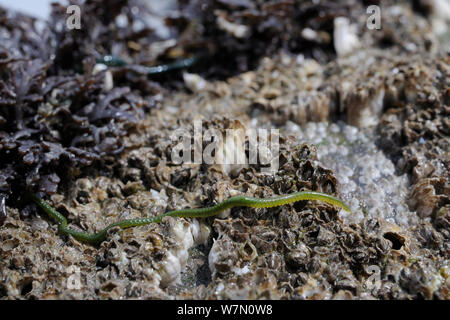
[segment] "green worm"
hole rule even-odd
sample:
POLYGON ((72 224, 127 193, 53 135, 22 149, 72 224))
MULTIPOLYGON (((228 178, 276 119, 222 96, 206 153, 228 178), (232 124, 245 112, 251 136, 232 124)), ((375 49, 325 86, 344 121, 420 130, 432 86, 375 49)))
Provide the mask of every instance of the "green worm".
POLYGON ((270 198, 264 199, 255 198, 247 196, 236 196, 228 198, 222 202, 210 207, 191 209, 185 209, 170 211, 154 217, 122 220, 111 224, 97 233, 90 233, 79 231, 67 227, 67 220, 64 216, 54 209, 45 201, 41 199, 33 193, 29 193, 34 202, 39 206, 51 217, 58 223, 59 231, 63 234, 72 236, 79 241, 91 244, 98 244, 106 239, 108 230, 115 227, 123 229, 141 226, 153 223, 160 223, 165 216, 192 218, 204 218, 213 216, 227 209, 235 207, 268 208, 280 206, 304 200, 319 200, 339 207, 349 212, 350 208, 339 199, 330 195, 318 192, 308 191, 302 191, 270 198))
MULTIPOLYGON (((171 63, 148 67, 149 66, 140 66, 143 71, 149 75, 154 75, 172 71, 177 70, 188 68, 196 64, 202 57, 201 54, 193 57, 182 59, 176 61, 171 63)), ((129 65, 122 58, 114 56, 106 55, 108 56, 103 56, 97 59, 97 63, 101 63, 111 67, 123 67, 129 65)))

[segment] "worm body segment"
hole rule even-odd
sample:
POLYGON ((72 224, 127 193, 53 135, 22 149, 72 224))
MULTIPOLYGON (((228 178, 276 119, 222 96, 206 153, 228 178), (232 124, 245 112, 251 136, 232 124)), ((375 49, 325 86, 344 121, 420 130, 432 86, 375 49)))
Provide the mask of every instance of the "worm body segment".
POLYGON ((63 234, 72 236, 79 241, 91 244, 97 244, 106 239, 108 230, 115 227, 123 229, 141 226, 153 223, 160 223, 165 216, 192 218, 204 218, 213 216, 225 210, 235 207, 268 208, 280 206, 304 200, 317 200, 340 207, 346 211, 350 212, 349 207, 343 203, 340 199, 323 193, 310 191, 302 191, 270 198, 259 199, 247 196, 237 196, 231 197, 215 205, 210 207, 191 209, 183 209, 171 211, 165 213, 154 217, 122 220, 111 224, 97 233, 89 233, 75 230, 67 227, 67 220, 64 216, 54 209, 45 201, 41 199, 31 192, 30 195, 34 202, 39 206, 51 217, 58 223, 59 231, 63 234))

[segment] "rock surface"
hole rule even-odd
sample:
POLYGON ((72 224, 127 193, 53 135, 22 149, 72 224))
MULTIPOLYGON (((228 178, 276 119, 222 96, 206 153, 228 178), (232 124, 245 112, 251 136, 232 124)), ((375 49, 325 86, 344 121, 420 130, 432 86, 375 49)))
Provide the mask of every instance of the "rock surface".
MULTIPOLYGON (((121 140, 124 150, 117 158, 105 159, 102 167, 96 167, 56 190, 48 201, 67 218, 71 226, 92 232, 120 219, 154 216, 173 209, 209 206, 239 193, 261 198, 302 190, 322 191, 343 198, 353 209, 349 216, 336 208, 316 201, 307 201, 271 209, 236 208, 219 216, 202 220, 165 218, 162 223, 121 231, 113 229, 101 246, 94 247, 60 235, 55 224, 41 212, 24 218, 17 208, 6 205, 5 223, 0 227, 0 299, 168 299, 181 298, 208 299, 450 299, 450 216, 449 161, 450 61, 432 30, 429 18, 420 16, 406 3, 385 6, 382 31, 365 30, 365 12, 354 12, 361 48, 326 63, 283 52, 261 59, 257 68, 222 81, 213 81, 190 75, 185 77, 191 91, 174 90, 159 97, 158 103, 136 125, 136 129, 121 140), (281 128, 278 172, 272 175, 262 174, 259 163, 231 169, 221 165, 174 163, 171 155, 176 143, 170 137, 178 128, 194 134, 194 120, 202 122, 202 130, 215 129, 224 134, 228 128, 281 128)), ((223 28, 237 27, 226 23, 223 28)))

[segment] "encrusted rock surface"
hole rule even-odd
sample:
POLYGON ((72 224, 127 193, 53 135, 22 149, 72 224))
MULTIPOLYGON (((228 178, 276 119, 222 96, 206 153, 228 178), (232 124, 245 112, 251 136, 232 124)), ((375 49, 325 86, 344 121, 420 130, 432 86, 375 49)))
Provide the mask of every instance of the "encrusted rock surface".
MULTIPOLYGON (((330 193, 349 202, 354 215, 346 215, 334 207, 315 201, 307 201, 272 209, 236 208, 219 216, 202 220, 165 218, 162 223, 122 231, 111 230, 106 241, 96 248, 59 234, 53 221, 33 207, 28 208, 32 214, 22 219, 17 209, 6 206, 6 219, 0 230, 0 299, 176 299, 184 298, 251 299, 450 299, 450 280, 449 127, 449 58, 441 49, 428 21, 404 4, 390 6, 384 11, 385 23, 383 30, 358 34, 363 48, 326 64, 285 53, 261 60, 258 68, 223 81, 209 81, 196 76, 185 76, 190 92, 175 91, 158 98, 162 102, 137 124, 136 130, 122 141, 125 150, 117 161, 104 160, 104 166, 85 173, 51 196, 48 201, 67 218, 72 227, 94 232, 119 219, 153 216, 174 209, 212 205, 236 194, 265 197, 302 190, 314 190, 330 193), (234 168, 218 165, 174 163, 171 154, 176 142, 171 139, 172 132, 181 128, 194 134, 194 120, 202 120, 202 131, 212 128, 222 133, 229 128, 280 128, 280 169, 275 175, 262 174, 260 165, 244 165, 234 168)), ((365 23, 361 15, 359 26, 365 23)))

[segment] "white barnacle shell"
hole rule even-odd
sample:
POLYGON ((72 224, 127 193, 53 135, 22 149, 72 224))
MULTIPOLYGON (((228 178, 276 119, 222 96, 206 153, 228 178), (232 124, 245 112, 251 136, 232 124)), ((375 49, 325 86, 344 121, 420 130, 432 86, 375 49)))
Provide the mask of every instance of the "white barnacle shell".
POLYGON ((430 4, 431 4, 432 8, 432 13, 431 22, 434 33, 438 35, 442 35, 449 31, 450 13, 450 2, 447 0, 432 0, 430 4))
POLYGON ((216 163, 221 164, 223 172, 230 176, 237 176, 242 169, 243 168, 248 166, 245 150, 245 145, 246 129, 242 122, 236 120, 232 123, 231 127, 227 128, 226 132, 223 137, 219 143, 219 148, 220 152, 217 152, 216 157, 216 163))
POLYGON ((211 229, 203 223, 196 219, 193 219, 191 225, 191 231, 194 242, 195 245, 206 244, 209 238, 210 232, 211 234, 211 229))
POLYGON ((95 75, 103 71, 105 71, 104 80, 104 86, 103 86, 105 91, 109 91, 114 87, 114 83, 113 76, 110 70, 108 70, 108 67, 104 64, 103 64, 100 63, 95 65, 92 71, 92 74, 95 75))
POLYGON ((210 268, 211 274, 214 275, 216 271, 215 264, 218 259, 219 255, 221 251, 220 245, 220 241, 218 241, 215 239, 213 239, 213 244, 209 253, 208 258, 208 264, 210 268))
POLYGON ((193 246, 194 242, 192 234, 191 229, 190 223, 184 220, 178 219, 177 219, 174 224, 172 228, 172 231, 173 237, 177 244, 180 249, 187 249, 193 246))
POLYGON ((235 37, 238 38, 242 38, 246 37, 249 33, 249 28, 245 25, 238 24, 233 22, 231 22, 227 19, 226 14, 223 10, 217 10, 214 12, 217 17, 217 24, 219 28, 220 29, 229 33, 235 37))
POLYGON ((349 19, 345 17, 337 17, 334 21, 334 30, 333 34, 335 50, 338 56, 345 56, 353 52, 360 44, 355 28, 350 23, 349 19))
POLYGON ((180 278, 181 269, 180 259, 173 254, 172 252, 168 251, 164 260, 160 262, 158 270, 160 277, 161 277, 160 284, 162 287, 166 287, 172 283, 179 282, 180 278))
POLYGON ((189 89, 193 92, 198 92, 204 89, 206 89, 205 88, 207 84, 206 80, 197 74, 190 73, 184 72, 183 75, 183 79, 186 86, 189 89))
POLYGON ((181 219, 172 220, 171 232, 172 238, 176 244, 174 248, 167 252, 165 259, 159 263, 158 271, 160 278, 160 285, 164 287, 180 281, 180 275, 188 260, 189 256, 189 250, 195 245, 206 243, 209 237, 210 229, 195 219, 191 222, 181 219))

